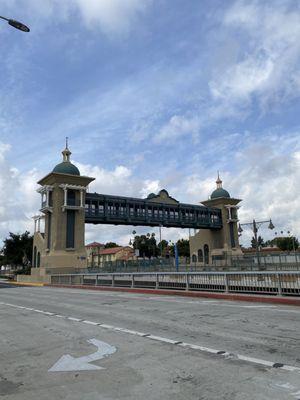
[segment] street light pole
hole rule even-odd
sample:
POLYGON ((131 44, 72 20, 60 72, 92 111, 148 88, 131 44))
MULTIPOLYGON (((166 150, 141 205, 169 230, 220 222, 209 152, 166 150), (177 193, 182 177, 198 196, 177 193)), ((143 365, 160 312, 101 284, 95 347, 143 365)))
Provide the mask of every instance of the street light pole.
POLYGON ((162 226, 160 223, 159 227, 160 241, 160 256, 162 259, 162 235, 161 228, 162 230, 162 226))
POLYGON ((255 243, 256 252, 258 265, 260 268, 260 258, 259 251, 258 240, 257 233, 258 229, 256 225, 256 222, 253 218, 253 223, 252 221, 253 226, 252 228, 254 233, 255 243))
POLYGON ((29 27, 22 23, 16 20, 11 19, 1 16, 0 15, 0 19, 2 19, 8 22, 8 24, 19 30, 23 31, 24 32, 30 32, 30 31, 29 27))
POLYGON ((250 223, 247 223, 239 224, 238 231, 240 235, 241 235, 243 231, 242 227, 250 227, 252 230, 254 234, 255 244, 256 252, 258 267, 260 268, 261 263, 260 262, 260 258, 258 240, 257 233, 260 226, 266 223, 269 223, 268 228, 272 230, 273 228, 274 230, 274 226, 271 219, 270 220, 260 221, 255 221, 255 219, 252 219, 254 220, 250 223))

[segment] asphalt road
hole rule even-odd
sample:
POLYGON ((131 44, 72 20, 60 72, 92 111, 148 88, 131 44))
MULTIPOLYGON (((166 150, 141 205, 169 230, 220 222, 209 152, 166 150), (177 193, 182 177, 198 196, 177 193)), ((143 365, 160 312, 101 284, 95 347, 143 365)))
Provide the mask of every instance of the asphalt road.
POLYGON ((40 287, 13 287, 0 285, 0 398, 13 400, 52 399, 80 400, 145 399, 247 400, 271 400, 300 399, 300 307, 165 296, 40 287), (103 357, 106 348, 113 349, 109 355, 103 357))

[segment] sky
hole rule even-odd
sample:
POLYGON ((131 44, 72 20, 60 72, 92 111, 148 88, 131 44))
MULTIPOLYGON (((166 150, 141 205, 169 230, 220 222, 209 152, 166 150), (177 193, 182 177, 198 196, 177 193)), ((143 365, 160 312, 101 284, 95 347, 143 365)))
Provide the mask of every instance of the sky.
MULTIPOLYGON (((36 182, 60 162, 66 135, 69 139, 73 163, 79 167, 81 174, 97 178, 88 190, 98 193, 144 197, 163 188, 179 201, 196 204, 208 198, 214 189, 218 171, 231 197, 242 199, 239 215, 240 223, 272 219, 276 229, 270 232, 265 224, 258 232, 266 239, 272 239, 280 230, 300 237, 300 122, 299 117, 300 95, 300 2, 284 0, 254 1, 190 0, 0 0, 0 15, 22 21, 31 28, 30 33, 22 33, 0 20, 0 179, 0 241, 11 232, 33 231, 32 216, 38 213, 40 201, 36 182)), ((86 241, 114 241, 126 246, 132 235, 132 227, 86 225, 86 241)), ((163 228, 163 238, 175 240, 188 235, 186 230, 163 228)), ((245 229, 240 239, 242 244, 248 245, 253 232, 245 229)), ((136 227, 137 234, 146 233, 150 228, 136 227)))

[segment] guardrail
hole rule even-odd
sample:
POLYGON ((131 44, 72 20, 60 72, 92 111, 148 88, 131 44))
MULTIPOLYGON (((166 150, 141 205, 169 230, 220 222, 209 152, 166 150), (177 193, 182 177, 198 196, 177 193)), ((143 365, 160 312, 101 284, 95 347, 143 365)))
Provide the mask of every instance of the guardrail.
POLYGON ((218 272, 160 273, 111 273, 73 274, 55 274, 51 275, 51 284, 62 285, 77 285, 138 288, 165 289, 197 291, 204 291, 234 293, 260 294, 273 295, 300 296, 300 272, 288 271, 283 272, 218 272))

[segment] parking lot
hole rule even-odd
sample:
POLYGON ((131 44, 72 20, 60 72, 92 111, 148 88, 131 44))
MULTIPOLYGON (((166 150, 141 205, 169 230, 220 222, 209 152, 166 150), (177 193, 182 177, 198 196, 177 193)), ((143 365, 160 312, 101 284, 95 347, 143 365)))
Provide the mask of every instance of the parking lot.
POLYGON ((300 399, 300 307, 228 301, 157 296, 142 294, 106 292, 75 289, 39 287, 17 287, 0 285, 0 340, 1 346, 0 369, 0 396, 5 399, 89 399, 233 399, 300 399))

